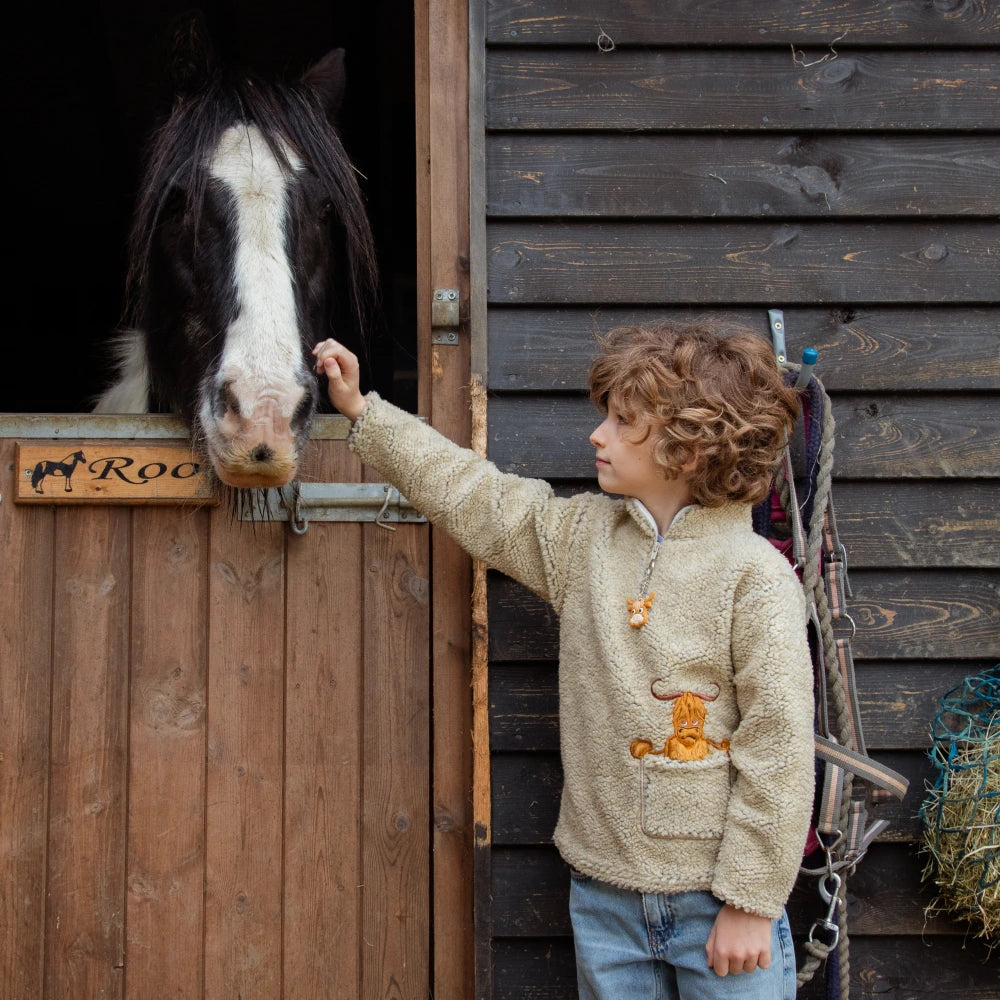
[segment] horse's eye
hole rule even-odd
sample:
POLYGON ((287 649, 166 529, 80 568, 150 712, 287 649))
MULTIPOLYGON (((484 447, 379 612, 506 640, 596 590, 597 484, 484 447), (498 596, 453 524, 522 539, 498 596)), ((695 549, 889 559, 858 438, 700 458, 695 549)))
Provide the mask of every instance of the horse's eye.
POLYGON ((325 221, 333 214, 334 208, 332 201, 329 199, 325 199, 320 208, 320 218, 325 221))

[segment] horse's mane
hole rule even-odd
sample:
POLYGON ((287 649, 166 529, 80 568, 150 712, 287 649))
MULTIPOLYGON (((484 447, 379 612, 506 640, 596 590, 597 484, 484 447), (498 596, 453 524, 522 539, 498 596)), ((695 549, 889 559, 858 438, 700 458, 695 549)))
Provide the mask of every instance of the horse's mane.
POLYGON ((349 266, 350 299, 361 329, 365 327, 377 289, 377 268, 374 244, 364 202, 352 165, 334 129, 329 123, 319 94, 303 82, 278 86, 254 77, 217 72, 197 94, 178 98, 168 119, 151 137, 147 152, 147 166, 138 196, 129 239, 129 268, 126 283, 126 323, 142 327, 147 296, 147 277, 154 234, 166 201, 172 192, 185 191, 187 207, 197 232, 209 179, 207 166, 223 132, 238 121, 257 126, 281 166, 291 169, 280 139, 284 139, 320 181, 343 227, 349 266))

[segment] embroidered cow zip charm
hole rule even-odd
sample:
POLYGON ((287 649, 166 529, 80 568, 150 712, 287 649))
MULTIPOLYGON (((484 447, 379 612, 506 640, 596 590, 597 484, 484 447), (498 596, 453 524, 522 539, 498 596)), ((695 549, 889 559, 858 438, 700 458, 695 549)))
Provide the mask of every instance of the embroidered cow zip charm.
MULTIPOLYGON (((656 595, 655 590, 645 597, 641 596, 635 600, 631 597, 626 597, 629 614, 629 625, 634 628, 640 628, 647 623, 649 610, 656 595)), ((651 551, 650 557, 641 582, 639 590, 640 595, 646 594, 656 561, 660 545, 659 538, 651 551)))
POLYGON ((633 758, 640 759, 648 754, 658 754, 675 761, 691 761, 704 759, 714 749, 728 752, 731 743, 727 738, 718 743, 706 737, 703 730, 707 713, 706 702, 714 701, 718 696, 718 691, 713 695, 698 694, 694 692, 676 692, 666 695, 658 694, 656 690, 658 679, 653 681, 650 687, 651 694, 660 701, 674 700, 672 721, 674 731, 660 751, 653 750, 653 743, 646 739, 635 739, 630 746, 630 753, 633 758))
POLYGON ((629 612, 629 625, 634 628, 639 628, 646 624, 648 619, 648 611, 651 606, 656 595, 655 590, 648 597, 635 599, 628 597, 627 600, 629 612))

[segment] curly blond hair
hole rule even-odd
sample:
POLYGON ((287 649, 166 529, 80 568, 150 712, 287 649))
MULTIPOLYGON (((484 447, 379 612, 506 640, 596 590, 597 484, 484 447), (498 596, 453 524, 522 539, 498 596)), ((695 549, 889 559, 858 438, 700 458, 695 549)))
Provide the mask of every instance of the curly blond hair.
POLYGON ((592 364, 589 377, 590 397, 604 413, 610 404, 634 426, 639 443, 654 435, 654 456, 668 480, 683 473, 688 479, 694 500, 709 508, 730 501, 757 503, 768 494, 775 464, 799 410, 798 392, 786 386, 769 343, 748 330, 700 321, 687 325, 669 323, 615 328, 600 340, 601 351, 592 364))

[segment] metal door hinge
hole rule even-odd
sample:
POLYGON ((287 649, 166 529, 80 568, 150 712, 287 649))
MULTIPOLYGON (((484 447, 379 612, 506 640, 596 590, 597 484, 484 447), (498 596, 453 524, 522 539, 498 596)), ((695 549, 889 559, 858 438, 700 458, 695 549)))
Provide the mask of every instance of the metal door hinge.
POLYGON ((281 488, 241 494, 239 515, 241 520, 264 521, 287 521, 291 530, 297 534, 305 534, 309 521, 372 522, 393 531, 397 522, 423 523, 427 520, 389 483, 293 483, 281 488))
POLYGON ((459 339, 458 330, 460 323, 460 297, 457 289, 439 289, 434 290, 432 302, 431 333, 431 339, 433 344, 457 345, 459 339))

